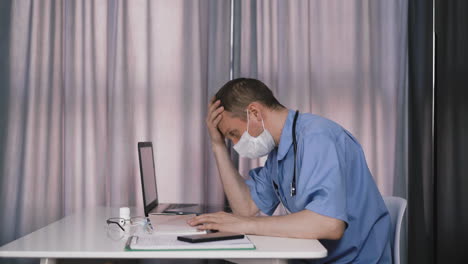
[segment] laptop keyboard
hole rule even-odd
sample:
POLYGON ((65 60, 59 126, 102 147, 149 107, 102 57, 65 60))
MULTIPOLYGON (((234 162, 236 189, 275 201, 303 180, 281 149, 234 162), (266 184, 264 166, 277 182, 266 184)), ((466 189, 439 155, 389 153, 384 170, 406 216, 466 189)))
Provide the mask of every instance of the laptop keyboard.
POLYGON ((189 207, 195 206, 195 204, 171 204, 164 210, 173 209, 177 209, 189 207))

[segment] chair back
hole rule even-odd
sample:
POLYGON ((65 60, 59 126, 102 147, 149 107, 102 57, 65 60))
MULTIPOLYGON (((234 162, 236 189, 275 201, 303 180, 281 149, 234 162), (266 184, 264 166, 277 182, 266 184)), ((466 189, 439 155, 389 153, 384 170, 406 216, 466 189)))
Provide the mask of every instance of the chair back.
POLYGON ((400 264, 400 237, 401 227, 405 210, 406 210, 407 202, 405 199, 399 197, 387 196, 383 198, 390 215, 391 219, 391 231, 390 240, 393 258, 393 264, 400 264))

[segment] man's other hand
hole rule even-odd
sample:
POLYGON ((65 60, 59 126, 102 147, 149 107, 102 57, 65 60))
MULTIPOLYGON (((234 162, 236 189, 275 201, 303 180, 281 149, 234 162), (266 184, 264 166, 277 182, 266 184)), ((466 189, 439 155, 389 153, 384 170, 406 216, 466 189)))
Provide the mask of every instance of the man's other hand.
POLYGON ((214 101, 215 99, 214 97, 210 102, 208 106, 208 110, 205 122, 207 126, 211 141, 213 146, 221 145, 225 145, 224 137, 218 128, 218 125, 222 118, 222 114, 224 110, 224 106, 220 106, 220 100, 214 101))

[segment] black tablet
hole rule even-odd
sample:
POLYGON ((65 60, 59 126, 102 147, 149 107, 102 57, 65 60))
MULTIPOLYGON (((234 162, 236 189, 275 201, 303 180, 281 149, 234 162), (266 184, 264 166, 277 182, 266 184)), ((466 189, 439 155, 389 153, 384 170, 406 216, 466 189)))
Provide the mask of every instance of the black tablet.
POLYGON ((177 238, 178 240, 191 243, 209 242, 214 241, 229 240, 236 239, 240 239, 245 238, 243 234, 232 233, 228 232, 214 232, 216 233, 211 233, 199 235, 179 236, 177 238))

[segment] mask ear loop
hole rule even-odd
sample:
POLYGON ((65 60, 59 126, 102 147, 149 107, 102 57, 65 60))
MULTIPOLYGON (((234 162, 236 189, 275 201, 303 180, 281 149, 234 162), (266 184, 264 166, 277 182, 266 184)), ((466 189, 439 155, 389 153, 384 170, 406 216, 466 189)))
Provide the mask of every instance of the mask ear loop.
POLYGON ((247 110, 247 133, 249 133, 249 111, 247 108, 246 112, 247 110))
MULTIPOLYGON (((247 110, 247 131, 249 134, 249 111, 247 108, 246 112, 247 110)), ((263 131, 265 131, 265 129, 263 117, 262 118, 262 123, 263 131)))

